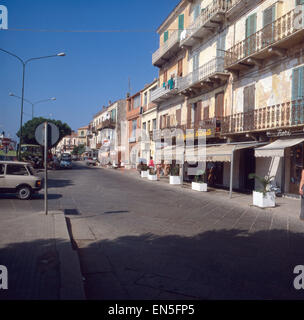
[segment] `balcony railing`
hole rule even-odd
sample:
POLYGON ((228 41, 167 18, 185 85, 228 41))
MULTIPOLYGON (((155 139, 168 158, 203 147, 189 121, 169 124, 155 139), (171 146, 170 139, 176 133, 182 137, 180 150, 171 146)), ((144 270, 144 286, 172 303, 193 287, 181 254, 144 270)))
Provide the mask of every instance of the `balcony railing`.
POLYGON ((220 14, 224 14, 226 10, 226 0, 213 0, 211 4, 210 4, 205 8, 203 9, 201 13, 195 20, 187 29, 186 36, 185 38, 181 40, 181 45, 187 43, 188 39, 189 39, 194 36, 204 27, 206 27, 209 22, 212 22, 212 18, 213 18, 220 14))
POLYGON ((287 38, 303 29, 303 23, 301 24, 298 23, 299 17, 294 9, 289 12, 263 28, 249 37, 233 46, 232 48, 225 53, 225 68, 228 68, 237 63, 255 54, 259 53, 270 46, 275 44, 287 38))
POLYGON ((224 59, 221 57, 217 57, 206 63, 200 67, 196 70, 190 73, 184 77, 180 79, 179 80, 179 88, 178 86, 179 91, 182 91, 190 87, 198 82, 205 80, 212 75, 216 73, 223 73, 224 71, 224 59))
POLYGON ((168 40, 162 45, 160 47, 157 51, 153 53, 152 58, 152 64, 154 65, 157 61, 161 59, 163 55, 169 51, 175 44, 179 44, 180 36, 180 30, 175 30, 174 32, 170 34, 168 40))
POLYGON ((106 119, 108 120, 104 120, 102 123, 102 129, 109 128, 115 128, 116 124, 116 122, 115 121, 111 119, 106 119))
POLYGON ((222 134, 267 130, 276 129, 280 129, 304 125, 304 98, 299 100, 295 100, 284 103, 263 107, 247 112, 234 114, 223 118, 221 129, 222 134))
POLYGON ((151 94, 151 101, 155 103, 160 101, 165 100, 171 96, 176 94, 178 89, 180 79, 176 78, 174 78, 171 83, 171 79, 160 87, 154 90, 151 94))

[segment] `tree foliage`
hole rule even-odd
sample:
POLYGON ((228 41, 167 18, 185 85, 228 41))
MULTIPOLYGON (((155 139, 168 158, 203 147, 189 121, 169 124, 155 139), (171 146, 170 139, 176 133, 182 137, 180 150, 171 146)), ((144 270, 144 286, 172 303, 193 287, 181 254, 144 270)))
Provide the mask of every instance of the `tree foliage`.
POLYGON ((85 152, 85 145, 78 145, 80 146, 75 146, 73 149, 72 154, 75 155, 80 155, 85 152))
MULTIPOLYGON (((48 119, 41 117, 37 118, 35 118, 26 122, 23 126, 22 129, 22 144, 37 144, 37 142, 35 138, 35 131, 38 126, 42 123, 46 121, 47 121, 54 124, 58 127, 59 131, 59 138, 58 142, 65 136, 70 135, 72 131, 68 124, 64 123, 63 123, 59 120, 48 119)), ((17 133, 17 136, 20 137, 20 129, 17 133)))

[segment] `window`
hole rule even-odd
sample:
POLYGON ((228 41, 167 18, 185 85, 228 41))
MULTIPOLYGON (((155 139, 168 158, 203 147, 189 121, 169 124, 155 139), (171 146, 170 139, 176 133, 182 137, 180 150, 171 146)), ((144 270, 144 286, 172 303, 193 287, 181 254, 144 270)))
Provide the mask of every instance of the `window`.
POLYGON ((153 130, 156 130, 156 119, 153 119, 153 130))
POLYGON ((133 109, 135 109, 139 107, 140 107, 140 101, 141 103, 140 96, 141 95, 139 95, 135 97, 133 103, 133 109))
POLYGON ((143 130, 146 131, 146 122, 144 122, 143 125, 143 130))
POLYGON ((201 9, 200 8, 200 4, 198 4, 194 7, 193 14, 193 22, 199 17, 201 9))
POLYGON ((244 88, 244 112, 248 112, 254 110, 255 108, 255 85, 251 85, 244 88))
POLYGON ((178 20, 178 27, 180 31, 184 30, 184 14, 180 14, 182 15, 179 15, 178 20))
POLYGON ((155 86, 149 90, 149 103, 151 100, 151 96, 153 92, 157 89, 157 86, 155 86))
POLYGON ((111 112, 111 119, 114 123, 116 120, 116 109, 113 109, 111 112))
POLYGON ((293 99, 292 106, 292 120, 293 124, 299 122, 303 123, 303 116, 301 111, 299 110, 303 110, 304 106, 304 66, 303 66, 293 70, 292 77, 292 101, 293 99))
POLYGON ((4 175, 4 171, 5 167, 4 164, 0 164, 0 175, 4 175))
POLYGON ((23 165, 18 165, 8 164, 7 167, 6 174, 9 175, 16 175, 23 176, 28 175, 28 172, 25 166, 23 165))
POLYGON ((178 69, 177 73, 178 77, 182 77, 183 75, 183 59, 180 59, 178 62, 178 69))
POLYGON ((247 54, 249 55, 255 51, 256 47, 256 37, 254 34, 256 33, 257 15, 256 13, 251 15, 246 19, 246 41, 245 45, 247 50, 247 54))
POLYGON ((151 131, 151 121, 148 121, 148 131, 151 131))
POLYGON ((147 98, 148 95, 146 91, 144 94, 144 105, 146 106, 148 102, 147 99, 148 101, 148 96, 147 98))
POLYGON ((136 136, 137 122, 137 120, 132 120, 132 138, 135 138, 136 136))

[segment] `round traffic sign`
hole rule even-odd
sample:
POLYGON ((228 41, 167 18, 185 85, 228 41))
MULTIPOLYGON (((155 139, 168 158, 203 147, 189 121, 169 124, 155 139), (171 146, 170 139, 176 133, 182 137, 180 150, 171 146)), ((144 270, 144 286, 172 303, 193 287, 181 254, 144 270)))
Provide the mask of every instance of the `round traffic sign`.
MULTIPOLYGON (((54 146, 57 142, 59 139, 59 130, 57 126, 52 123, 47 123, 48 127, 47 128, 47 142, 48 148, 50 148, 54 146)), ((38 126, 37 127, 35 131, 35 136, 36 140, 40 145, 45 146, 45 123, 46 122, 42 123, 38 126)))

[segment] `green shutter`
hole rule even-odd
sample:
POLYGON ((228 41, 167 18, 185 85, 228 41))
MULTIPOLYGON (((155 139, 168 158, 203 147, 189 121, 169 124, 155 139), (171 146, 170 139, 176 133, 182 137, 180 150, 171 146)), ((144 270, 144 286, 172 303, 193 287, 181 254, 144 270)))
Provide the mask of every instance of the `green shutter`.
POLYGON ((168 31, 165 31, 164 34, 164 41, 165 43, 168 39, 168 31))
POLYGON ((304 100, 304 66, 293 70, 292 77, 292 100, 294 101, 292 104, 291 118, 291 122, 292 124, 296 124, 303 123, 304 121, 303 117, 304 103, 303 98, 304 100))
POLYGON ((264 27, 269 24, 273 22, 275 19, 275 5, 272 5, 272 6, 264 10, 263 15, 263 27, 264 27))
POLYGON ((178 20, 178 26, 179 30, 184 30, 184 14, 180 14, 182 15, 179 15, 178 20))
POLYGON ((248 37, 252 35, 256 32, 256 25, 257 15, 256 13, 251 15, 246 19, 246 37, 248 37))

